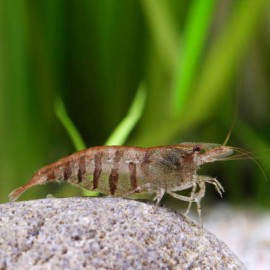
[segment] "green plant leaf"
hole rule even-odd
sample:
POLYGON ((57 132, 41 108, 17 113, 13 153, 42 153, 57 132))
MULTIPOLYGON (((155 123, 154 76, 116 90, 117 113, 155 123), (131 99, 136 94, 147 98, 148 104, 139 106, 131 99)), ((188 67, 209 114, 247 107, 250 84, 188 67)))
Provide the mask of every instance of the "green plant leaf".
POLYGON ((141 0, 142 9, 145 13, 145 17, 147 18, 148 26, 152 35, 156 48, 165 66, 171 71, 175 68, 177 63, 178 47, 179 40, 176 28, 173 24, 171 20, 171 16, 169 11, 166 5, 166 1, 152 0, 141 0))
POLYGON ((146 99, 146 94, 145 85, 142 83, 139 87, 135 97, 126 116, 123 119, 112 133, 105 143, 105 145, 123 145, 130 133, 133 129, 142 115, 146 99))
POLYGON ((172 90, 172 113, 177 116, 181 114, 187 101, 188 95, 191 89, 193 80, 195 76, 197 70, 197 66, 202 54, 205 43, 206 38, 209 32, 210 23, 212 17, 215 4, 215 0, 197 0, 192 3, 188 16, 186 24, 186 28, 183 35, 182 42, 181 51, 179 51, 179 58, 178 69, 176 73, 174 86, 172 90))
POLYGON ((201 76, 198 78, 196 88, 186 107, 192 109, 186 121, 196 121, 204 118, 211 113, 217 102, 227 90, 225 86, 231 78, 237 67, 237 63, 238 63, 248 47, 249 43, 253 36, 256 30, 258 25, 263 17, 264 11, 268 4, 268 0, 260 0, 256 1, 242 1, 235 3, 235 9, 226 28, 212 48, 209 53, 202 68, 201 76))
POLYGON ((86 144, 84 142, 82 138, 71 119, 70 118, 67 112, 63 102, 61 98, 59 97, 58 97, 55 102, 55 112, 58 118, 63 125, 71 139, 74 146, 77 151, 82 150, 86 148, 86 144))

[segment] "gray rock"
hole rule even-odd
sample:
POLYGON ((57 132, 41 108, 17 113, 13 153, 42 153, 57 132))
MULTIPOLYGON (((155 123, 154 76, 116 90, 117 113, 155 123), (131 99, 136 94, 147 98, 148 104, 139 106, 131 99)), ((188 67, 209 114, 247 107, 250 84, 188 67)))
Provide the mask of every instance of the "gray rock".
POLYGON ((160 207, 154 212, 154 205, 131 200, 106 197, 108 198, 73 198, 59 199, 51 198, 39 200, 4 204, 0 206, 0 269, 130 269, 245 269, 245 267, 226 245, 209 232, 202 229, 189 219, 164 207, 160 207))

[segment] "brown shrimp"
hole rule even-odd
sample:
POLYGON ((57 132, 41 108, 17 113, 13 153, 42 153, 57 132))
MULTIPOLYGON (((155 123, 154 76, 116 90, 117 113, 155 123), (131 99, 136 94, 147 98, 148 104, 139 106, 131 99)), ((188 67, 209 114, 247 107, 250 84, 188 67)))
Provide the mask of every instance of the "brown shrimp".
POLYGON ((221 196, 223 188, 217 179, 211 177, 198 175, 197 172, 201 165, 223 159, 233 153, 233 148, 216 144, 202 143, 183 143, 178 145, 160 146, 147 148, 116 146, 108 146, 94 147, 81 151, 77 152, 58 161, 42 168, 35 173, 29 182, 10 193, 9 199, 14 202, 25 191, 33 186, 45 184, 51 182, 68 182, 79 187, 89 190, 97 190, 105 194, 109 194, 115 196, 127 196, 137 192, 155 192, 156 196, 154 199, 158 205, 165 192, 178 199, 189 202, 188 212, 192 203, 196 201, 199 217, 201 220, 201 211, 200 202, 205 193, 205 183, 212 183, 221 196), (191 196, 182 196, 174 192, 182 190, 192 188, 191 196), (195 192, 198 186, 200 191, 195 192))

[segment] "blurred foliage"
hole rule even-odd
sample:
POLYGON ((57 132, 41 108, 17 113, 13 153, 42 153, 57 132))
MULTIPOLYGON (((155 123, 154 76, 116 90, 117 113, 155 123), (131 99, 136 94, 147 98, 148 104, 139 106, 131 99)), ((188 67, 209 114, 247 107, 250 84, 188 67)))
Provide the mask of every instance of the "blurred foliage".
MULTIPOLYGON (((269 122, 270 82, 270 20, 270 8, 268 0, 247 1, 243 0, 233 1, 196 0, 191 1, 161 0, 142 0, 66 1, 0 0, 0 137, 1 141, 0 168, 0 202, 6 202, 10 191, 27 181, 35 170, 75 151, 68 134, 58 119, 59 110, 55 114, 54 105, 58 101, 57 108, 72 120, 71 131, 78 139, 77 129, 82 137, 77 146, 81 148, 84 141, 87 146, 102 145, 118 126, 118 135, 114 138, 122 138, 126 145, 148 146, 169 144, 187 141, 223 142, 233 120, 236 93, 240 90, 239 113, 229 144, 256 152, 255 157, 259 155, 268 175, 270 170, 270 153, 262 150, 269 149, 270 126, 269 122), (147 91, 144 110, 136 116, 136 108, 130 109, 142 81, 147 91)), ((208 164, 199 173, 218 176, 226 191, 225 199, 238 203, 254 203, 266 207, 270 206, 270 185, 256 165, 249 160, 208 164)), ((21 199, 40 198, 51 192, 55 196, 74 196, 82 193, 77 188, 66 185, 53 184, 35 188, 23 195, 21 199)), ((212 199, 217 196, 211 186, 212 199)))

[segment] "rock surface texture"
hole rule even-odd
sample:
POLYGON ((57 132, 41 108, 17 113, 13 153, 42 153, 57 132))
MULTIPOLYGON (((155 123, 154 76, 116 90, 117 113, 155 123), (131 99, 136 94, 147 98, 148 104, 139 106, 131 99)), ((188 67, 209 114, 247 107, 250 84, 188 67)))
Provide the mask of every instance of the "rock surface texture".
POLYGON ((106 197, 108 198, 73 198, 59 199, 51 198, 33 201, 10 203, 0 205, 0 269, 74 269, 207 269, 245 269, 245 267, 223 242, 219 240, 212 234, 205 230, 201 230, 199 226, 187 218, 166 208, 160 207, 154 212, 154 205, 131 200, 106 197))

